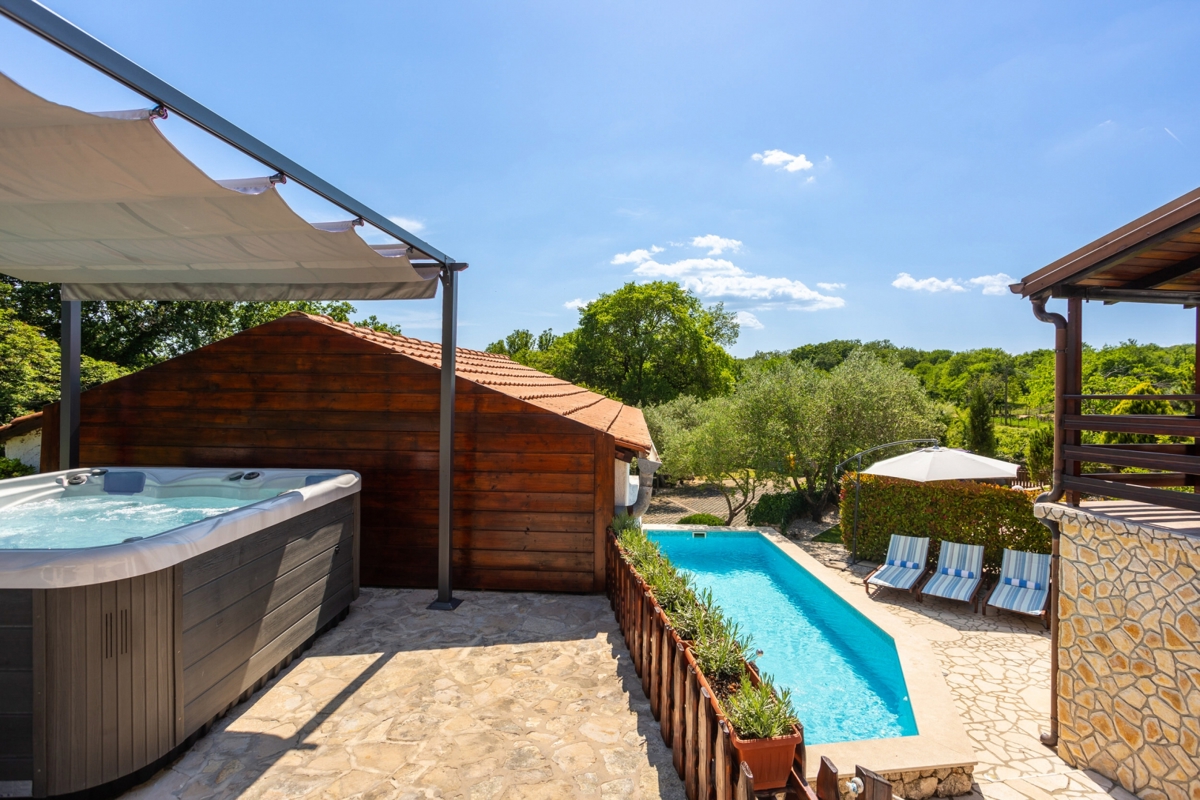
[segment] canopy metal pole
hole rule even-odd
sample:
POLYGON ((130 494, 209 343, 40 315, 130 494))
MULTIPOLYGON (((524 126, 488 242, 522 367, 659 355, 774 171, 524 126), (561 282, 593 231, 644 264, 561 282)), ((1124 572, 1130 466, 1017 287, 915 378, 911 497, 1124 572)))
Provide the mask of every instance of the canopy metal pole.
POLYGON ((456 354, 458 265, 450 263, 442 271, 441 279, 443 286, 439 444, 439 535, 438 560, 438 595, 428 608, 438 610, 453 610, 462 602, 452 596, 453 470, 454 416, 456 393, 456 354))
POLYGON ((81 375, 81 301, 62 300, 61 304, 60 377, 59 469, 76 469, 79 465, 79 446, 81 375))

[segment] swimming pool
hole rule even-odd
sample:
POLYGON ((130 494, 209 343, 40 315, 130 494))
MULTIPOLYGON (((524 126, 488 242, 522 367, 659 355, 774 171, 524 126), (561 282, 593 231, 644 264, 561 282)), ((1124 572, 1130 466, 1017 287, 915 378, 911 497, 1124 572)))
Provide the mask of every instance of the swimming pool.
POLYGON ((756 663, 782 688, 789 688, 799 717, 804 724, 806 743, 820 744, 917 735, 918 731, 894 640, 759 533, 751 531, 709 532, 701 538, 688 531, 646 530, 672 562, 692 575, 698 588, 710 588, 719 606, 753 638, 754 646, 765 651, 756 663))

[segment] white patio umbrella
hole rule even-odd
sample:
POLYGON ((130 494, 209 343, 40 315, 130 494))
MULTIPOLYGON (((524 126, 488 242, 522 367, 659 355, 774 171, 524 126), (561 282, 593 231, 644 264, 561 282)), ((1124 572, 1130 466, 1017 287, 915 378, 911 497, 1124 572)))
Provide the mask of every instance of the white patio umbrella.
POLYGON ((922 482, 950 480, 1011 480, 1017 477, 1018 465, 1004 461, 978 455, 962 450, 935 446, 918 450, 881 461, 864 470, 863 473, 922 482))

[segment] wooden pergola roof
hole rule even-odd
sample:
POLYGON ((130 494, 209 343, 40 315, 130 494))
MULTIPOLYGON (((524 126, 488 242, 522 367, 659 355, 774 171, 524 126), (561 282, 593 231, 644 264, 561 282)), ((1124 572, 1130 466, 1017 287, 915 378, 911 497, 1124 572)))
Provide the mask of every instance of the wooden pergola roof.
POLYGON ((1077 298, 1110 302, 1131 302, 1200 305, 1200 188, 1166 204, 1029 275, 1009 288, 1024 297, 1077 298))

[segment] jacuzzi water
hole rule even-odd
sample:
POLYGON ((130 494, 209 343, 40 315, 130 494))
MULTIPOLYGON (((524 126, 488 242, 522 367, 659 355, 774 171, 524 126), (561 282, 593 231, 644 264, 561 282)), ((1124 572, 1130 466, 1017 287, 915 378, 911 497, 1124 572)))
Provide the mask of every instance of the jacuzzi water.
POLYGON ((152 536, 279 495, 279 489, 254 491, 241 490, 239 498, 208 496, 155 497, 151 496, 81 496, 31 501, 5 509, 0 527, 0 549, 64 549, 97 547, 152 536))
POLYGON ((918 733, 894 640, 758 532, 711 532, 696 538, 690 531, 646 531, 674 564, 692 575, 698 588, 709 588, 726 614, 752 636, 755 647, 764 651, 756 663, 779 687, 790 689, 797 714, 804 726, 806 743, 819 744, 914 735, 918 733))

